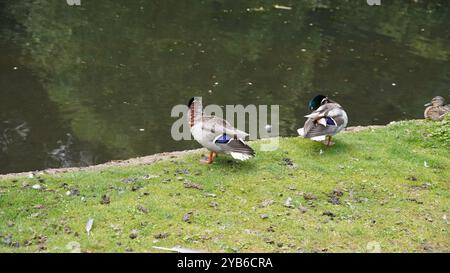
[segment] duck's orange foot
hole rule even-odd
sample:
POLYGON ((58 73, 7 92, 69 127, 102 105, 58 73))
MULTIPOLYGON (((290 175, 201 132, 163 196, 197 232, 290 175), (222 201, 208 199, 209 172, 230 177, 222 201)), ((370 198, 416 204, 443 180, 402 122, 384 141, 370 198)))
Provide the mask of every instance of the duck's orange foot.
POLYGON ((211 164, 212 162, 207 158, 209 157, 205 157, 201 159, 200 158, 200 163, 203 164, 211 164))
POLYGON ((332 137, 331 136, 327 136, 326 140, 323 141, 323 143, 327 146, 331 146, 336 145, 334 144, 336 143, 331 141, 332 137))
POLYGON ((214 152, 210 152, 209 156, 204 158, 200 160, 200 163, 205 164, 211 164, 214 160, 216 156, 216 153, 214 152))
POLYGON ((331 146, 335 145, 335 142, 324 140, 326 141, 321 142, 327 146, 331 146))

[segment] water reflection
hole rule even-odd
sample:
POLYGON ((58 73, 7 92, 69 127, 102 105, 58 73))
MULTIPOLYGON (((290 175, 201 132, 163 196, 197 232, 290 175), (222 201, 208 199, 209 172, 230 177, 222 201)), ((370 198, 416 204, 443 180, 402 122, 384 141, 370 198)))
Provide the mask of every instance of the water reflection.
POLYGON ((23 142, 27 139, 28 134, 30 130, 26 122, 22 121, 13 121, 7 120, 2 122, 0 126, 0 148, 3 153, 8 151, 9 147, 12 143, 23 142))
POLYGON ((364 1, 248 1, 84 1, 81 7, 70 7, 63 1, 54 2, 48 1, 31 2, 20 0, 10 2, 2 8, 4 27, 1 35, 7 39, 3 48, 9 59, 1 64, 2 99, 0 113, 2 120, 22 118, 30 127, 30 136, 39 136, 31 146, 17 140, 17 149, 0 155, 0 172, 35 169, 51 166, 80 165, 165 151, 197 147, 194 142, 174 142, 170 137, 170 127, 174 119, 169 116, 172 106, 185 102, 194 95, 203 96, 205 103, 223 104, 280 104, 280 134, 294 135, 307 111, 305 102, 315 93, 329 94, 347 109, 351 124, 382 124, 394 120, 421 117, 424 103, 436 94, 448 95, 450 75, 450 23, 448 19, 450 8, 447 1, 417 2, 392 1, 379 7, 368 6, 364 1), (275 9, 275 4, 292 7, 292 9, 275 9))

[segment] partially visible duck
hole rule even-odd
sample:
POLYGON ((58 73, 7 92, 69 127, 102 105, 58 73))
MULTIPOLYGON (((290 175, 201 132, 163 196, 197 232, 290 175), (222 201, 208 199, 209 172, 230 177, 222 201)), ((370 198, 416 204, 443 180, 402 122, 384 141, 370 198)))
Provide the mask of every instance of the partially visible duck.
POLYGON ((242 161, 249 159, 255 155, 254 150, 244 142, 244 138, 249 134, 233 127, 230 123, 223 119, 215 116, 207 116, 203 115, 202 104, 201 98, 195 97, 188 102, 189 112, 189 122, 192 134, 195 140, 211 152, 206 160, 201 160, 202 163, 211 164, 220 152, 229 154, 234 158, 242 161))
POLYGON ((308 118, 305 123, 303 128, 298 129, 297 131, 299 135, 305 138, 309 138, 315 141, 323 141, 328 147, 334 144, 331 140, 332 137, 344 129, 348 123, 348 117, 341 105, 334 101, 323 95, 318 95, 309 101, 309 108, 313 111, 311 114, 304 116, 308 118))
POLYGON ((424 112, 424 116, 426 119, 430 119, 434 121, 438 121, 443 119, 446 114, 450 112, 450 104, 445 105, 445 100, 444 98, 440 96, 436 96, 428 103, 423 106, 427 107, 424 112))

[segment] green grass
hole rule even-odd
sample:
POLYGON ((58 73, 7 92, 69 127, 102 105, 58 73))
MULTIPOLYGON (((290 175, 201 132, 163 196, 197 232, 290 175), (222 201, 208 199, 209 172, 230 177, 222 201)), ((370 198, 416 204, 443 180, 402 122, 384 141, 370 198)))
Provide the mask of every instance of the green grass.
POLYGON ((392 124, 386 128, 341 134, 335 137, 336 145, 328 148, 319 143, 299 138, 281 138, 279 150, 264 153, 258 149, 262 142, 251 143, 257 152, 256 158, 245 162, 236 162, 222 154, 213 165, 199 165, 200 154, 160 162, 150 165, 127 167, 114 167, 99 171, 84 171, 30 178, 20 177, 0 180, 0 252, 67 252, 69 242, 78 242, 82 252, 156 252, 153 246, 170 247, 178 246, 214 252, 371 252, 371 243, 379 244, 382 252, 423 252, 428 251, 449 252, 450 165, 449 144, 432 137, 430 130, 442 130, 442 123, 410 121, 392 124), (342 193, 337 204, 330 203, 328 194, 335 190, 342 193), (95 220, 89 237, 84 229, 89 217, 95 220), (203 189, 184 188, 185 179, 200 185, 203 189), (81 196, 67 196, 66 191, 71 188, 79 189, 81 196), (104 193, 110 197, 110 204, 100 204, 104 193), (192 211, 191 223, 183 221, 183 215, 192 211), (268 207, 259 207, 263 200, 274 200, 268 207), (292 198, 293 209, 283 206, 288 198, 292 198), (129 236, 135 228, 139 233, 134 240, 129 236), (42 190, 32 189, 35 183, 43 186, 42 190), (286 157, 294 162, 296 166, 288 166, 286 157), (151 179, 143 178, 147 174, 159 176, 151 179), (142 212, 137 206, 145 207, 149 212, 142 212), (157 238, 160 233, 166 233, 166 238, 157 238), (123 182, 131 178, 138 178, 133 182, 123 182), (335 217, 322 214, 330 211, 335 217))

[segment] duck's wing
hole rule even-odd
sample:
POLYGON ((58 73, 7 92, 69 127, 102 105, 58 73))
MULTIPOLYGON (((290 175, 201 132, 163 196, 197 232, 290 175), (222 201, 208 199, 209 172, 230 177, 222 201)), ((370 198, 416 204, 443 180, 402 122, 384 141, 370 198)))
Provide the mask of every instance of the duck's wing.
POLYGON ((255 155, 255 151, 249 146, 245 143, 243 139, 239 138, 234 138, 224 133, 223 135, 220 135, 213 140, 214 144, 220 147, 221 151, 225 152, 230 154, 233 158, 241 160, 245 160, 249 159, 255 155))
POLYGON ((436 121, 442 120, 449 111, 450 113, 450 105, 445 105, 443 106, 431 106, 427 107, 424 113, 424 117, 431 120, 436 121))
POLYGON ((449 113, 450 113, 450 104, 445 105, 441 106, 439 108, 439 116, 438 120, 443 120, 445 116, 449 113))
POLYGON ((313 124, 308 131, 304 133, 304 137, 307 138, 313 138, 322 137, 319 140, 325 139, 323 137, 331 135, 334 135, 343 129, 342 125, 338 125, 338 122, 342 124, 344 123, 343 119, 337 118, 326 117, 326 119, 327 125, 325 126, 321 124, 317 123, 318 124, 313 124))
POLYGON ((255 155, 255 151, 249 146, 245 143, 244 139, 248 134, 231 126, 231 124, 225 120, 218 117, 212 116, 204 116, 202 119, 202 130, 204 134, 211 136, 215 136, 212 141, 215 145, 219 147, 222 152, 228 153, 234 158, 240 160, 245 160, 249 159, 255 155))
POLYGON ((443 115, 444 115, 450 112, 450 104, 446 104, 448 105, 441 106, 441 110, 443 115))
POLYGON ((227 121, 221 118, 214 116, 203 116, 202 119, 202 130, 207 132, 210 133, 219 135, 226 134, 232 137, 233 138, 242 138, 242 139, 248 136, 246 132, 239 130, 235 128, 227 121))

